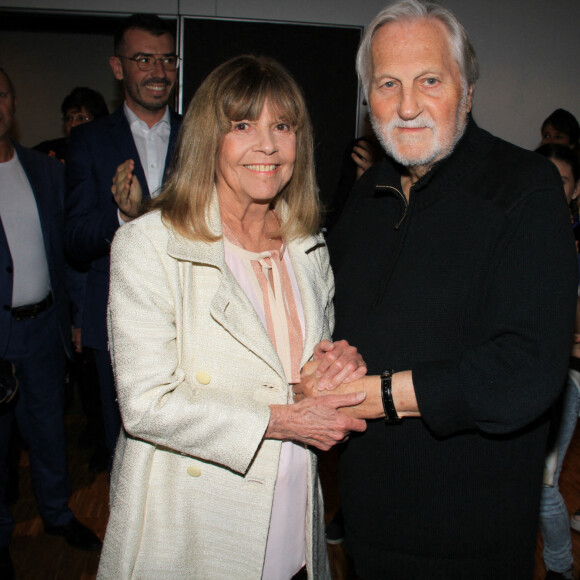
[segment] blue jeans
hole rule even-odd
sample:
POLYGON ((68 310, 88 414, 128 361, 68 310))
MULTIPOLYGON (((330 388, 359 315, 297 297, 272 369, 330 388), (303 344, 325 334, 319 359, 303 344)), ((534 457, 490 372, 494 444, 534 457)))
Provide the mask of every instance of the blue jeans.
POLYGON ((546 569, 561 573, 572 578, 573 564, 572 548, 569 513, 559 489, 559 478, 564 458, 569 444, 574 432, 580 408, 580 373, 574 370, 569 370, 567 382, 562 401, 559 426, 554 446, 557 456, 552 464, 552 485, 543 484, 540 506, 540 527, 544 545, 543 556, 546 569))

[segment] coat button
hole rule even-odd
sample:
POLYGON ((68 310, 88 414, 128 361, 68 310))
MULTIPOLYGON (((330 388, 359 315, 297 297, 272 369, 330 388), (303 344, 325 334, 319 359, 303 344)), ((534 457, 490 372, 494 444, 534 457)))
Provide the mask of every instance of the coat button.
POLYGON ((209 374, 205 372, 198 372, 196 376, 197 381, 202 384, 205 385, 209 384, 211 379, 210 378, 209 374))
POLYGON ((189 476, 195 477, 199 477, 201 474, 201 470, 199 467, 192 465, 187 468, 187 472, 189 476))

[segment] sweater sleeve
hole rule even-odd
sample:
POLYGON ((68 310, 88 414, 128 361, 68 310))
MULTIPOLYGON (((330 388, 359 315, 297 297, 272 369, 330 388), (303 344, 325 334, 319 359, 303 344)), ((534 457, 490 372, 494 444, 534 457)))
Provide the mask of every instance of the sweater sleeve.
POLYGON ((465 350, 456 360, 424 362, 412 369, 418 405, 425 423, 437 436, 447 436, 458 432, 475 429, 490 434, 501 434, 513 432, 526 426, 542 415, 555 401, 564 383, 572 336, 576 298, 577 268, 568 212, 561 191, 543 189, 529 194, 506 213, 497 233, 481 297, 473 296, 473 305, 482 304, 481 342, 465 350))

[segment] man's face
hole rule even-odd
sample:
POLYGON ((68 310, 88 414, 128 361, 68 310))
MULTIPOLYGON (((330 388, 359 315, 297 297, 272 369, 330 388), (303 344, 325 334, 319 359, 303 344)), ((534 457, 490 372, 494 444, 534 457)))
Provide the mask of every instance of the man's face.
MULTIPOLYGON (((122 81, 128 106, 140 117, 158 111, 164 110, 175 83, 177 72, 165 70, 161 62, 157 61, 153 69, 149 71, 143 71, 139 69, 135 61, 114 56, 109 60, 116 79, 122 81)), ((120 51, 124 57, 134 58, 140 55, 170 56, 175 54, 174 38, 169 34, 155 36, 141 29, 128 29, 124 35, 124 41, 120 51)))
POLYGON ((70 132, 72 128, 77 126, 94 120, 93 116, 83 105, 79 108, 72 108, 67 110, 64 116, 64 120, 65 134, 67 138, 70 136, 70 132))
POLYGON ((472 87, 465 89, 458 64, 451 51, 446 30, 442 24, 435 20, 419 20, 395 22, 384 25, 376 33, 371 46, 372 67, 369 91, 369 102, 373 127, 388 154, 404 166, 421 167, 424 173, 437 161, 447 156, 453 149, 464 130, 472 102, 472 87))
POLYGON ((4 74, 0 71, 0 142, 7 141, 10 137, 10 131, 12 127, 14 119, 16 101, 14 95, 11 90, 8 80, 4 74))

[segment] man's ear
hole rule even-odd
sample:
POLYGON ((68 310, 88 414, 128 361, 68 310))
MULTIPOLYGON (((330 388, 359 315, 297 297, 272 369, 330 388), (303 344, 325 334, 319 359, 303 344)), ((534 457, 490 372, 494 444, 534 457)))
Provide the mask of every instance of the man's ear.
POLYGON ((470 85, 468 89, 467 96, 466 108, 466 112, 471 112, 472 106, 472 101, 474 89, 474 85, 470 85))
POLYGON ((574 191, 573 191, 571 199, 574 200, 578 198, 580 194, 580 180, 578 180, 575 185, 574 191))
POLYGON ((116 56, 111 56, 109 59, 109 63, 112 69, 115 78, 120 81, 124 79, 123 70, 120 58, 116 56))

